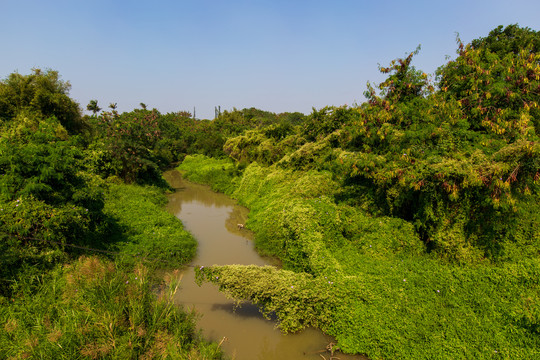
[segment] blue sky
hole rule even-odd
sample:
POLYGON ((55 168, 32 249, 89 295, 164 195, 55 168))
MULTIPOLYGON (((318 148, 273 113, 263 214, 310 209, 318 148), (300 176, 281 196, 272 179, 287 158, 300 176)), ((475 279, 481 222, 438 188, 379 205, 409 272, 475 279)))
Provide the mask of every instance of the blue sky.
POLYGON ((165 113, 196 108, 197 118, 213 118, 215 105, 223 109, 254 107, 274 112, 311 112, 312 107, 362 103, 367 81, 378 83, 384 78, 378 72, 378 64, 385 66, 393 59, 404 56, 421 44, 422 50, 412 63, 418 68, 430 74, 445 62, 445 56, 455 57, 457 31, 464 42, 487 35, 495 26, 514 24, 540 31, 540 0, 403 1, 301 0, 245 0, 109 1, 1 0, 0 78, 4 78, 14 71, 27 75, 33 67, 58 70, 63 79, 72 83, 71 95, 85 109, 90 99, 96 99, 102 108, 115 101, 120 111, 130 111, 142 102, 165 113))

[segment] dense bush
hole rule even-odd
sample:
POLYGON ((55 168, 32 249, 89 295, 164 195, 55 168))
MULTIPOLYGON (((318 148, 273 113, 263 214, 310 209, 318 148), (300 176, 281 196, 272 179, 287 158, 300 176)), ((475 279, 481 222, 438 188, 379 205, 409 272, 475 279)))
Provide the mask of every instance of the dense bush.
POLYGON ((0 82, 0 121, 5 122, 9 122, 13 119, 22 114, 32 114, 32 116, 47 118, 54 116, 59 120, 63 127, 71 133, 78 133, 88 128, 82 118, 79 106, 74 100, 69 97, 70 84, 61 80, 57 71, 50 70, 44 71, 38 69, 34 69, 32 74, 28 75, 23 75, 16 73, 12 73, 4 80, 0 82))
MULTIPOLYGON (((98 236, 107 228, 102 210, 104 205, 103 190, 90 174, 84 174, 82 163, 82 152, 71 142, 65 129, 54 117, 45 119, 24 117, 20 114, 4 126, 0 141, 0 228, 2 236, 0 247, 3 253, 0 269, 8 279, 15 279, 22 270, 30 266, 37 273, 46 269, 56 262, 64 259, 64 244, 96 245, 98 236)), ((3 282, 2 293, 10 292, 3 282)))
POLYGON ((532 244, 522 256, 537 256, 540 237, 530 229, 538 225, 537 206, 540 195, 540 140, 538 130, 539 118, 540 57, 535 47, 539 37, 537 32, 512 26, 503 30, 499 28, 471 45, 459 44, 458 57, 438 70, 439 84, 433 84, 428 75, 412 67, 412 61, 417 51, 380 69, 388 78, 377 86, 369 85, 367 93, 368 102, 356 107, 328 107, 314 111, 303 123, 301 131, 294 131, 278 140, 265 131, 253 131, 228 139, 224 149, 233 159, 244 163, 275 164, 284 169, 330 171, 339 183, 340 191, 335 198, 340 202, 364 209, 373 215, 384 215, 401 218, 412 223, 429 250, 454 261, 471 263, 487 258, 495 261, 508 259, 518 244, 532 244))

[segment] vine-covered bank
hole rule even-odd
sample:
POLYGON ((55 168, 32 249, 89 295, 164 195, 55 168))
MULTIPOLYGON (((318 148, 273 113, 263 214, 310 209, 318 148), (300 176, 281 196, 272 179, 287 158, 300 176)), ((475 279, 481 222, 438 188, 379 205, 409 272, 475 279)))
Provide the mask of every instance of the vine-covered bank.
POLYGON ((256 246, 261 252, 281 257, 285 269, 233 265, 198 269, 199 280, 216 283, 222 291, 237 299, 248 299, 261 306, 266 314, 277 313, 282 331, 295 331, 312 325, 337 338, 339 348, 346 352, 365 354, 371 358, 533 358, 539 355, 538 312, 540 261, 530 257, 510 263, 495 264, 487 262, 469 266, 453 263, 426 252, 425 246, 410 223, 403 220, 382 216, 372 216, 361 210, 334 201, 336 187, 328 174, 317 172, 294 172, 250 164, 241 177, 235 177, 228 159, 221 162, 199 156, 186 158, 180 168, 190 180, 212 179, 221 185, 227 177, 230 185, 223 189, 251 209, 248 225, 256 234, 256 246))

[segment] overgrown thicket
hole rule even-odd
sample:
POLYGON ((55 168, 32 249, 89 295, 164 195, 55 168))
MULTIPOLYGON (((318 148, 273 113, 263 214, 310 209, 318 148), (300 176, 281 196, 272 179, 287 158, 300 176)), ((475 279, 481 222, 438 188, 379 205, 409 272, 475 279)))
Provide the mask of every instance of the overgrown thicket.
POLYGON ((251 209, 248 226, 255 231, 258 249, 282 258, 285 270, 236 266, 216 266, 198 270, 199 280, 213 282, 232 297, 260 303, 264 312, 276 312, 284 332, 314 325, 335 336, 344 351, 367 354, 371 358, 538 358, 540 313, 539 261, 540 241, 540 127, 540 57, 537 31, 512 25, 495 29, 486 37, 465 45, 458 41, 458 56, 437 70, 435 81, 411 65, 416 52, 379 69, 389 77, 377 86, 368 85, 367 102, 355 107, 329 107, 314 111, 308 118, 275 137, 275 126, 251 129, 226 141, 223 149, 235 162, 187 156, 180 168, 188 178, 207 183, 233 196, 251 209))
POLYGON ((486 262, 473 265, 451 263, 435 253, 427 253, 425 245, 410 222, 393 217, 372 215, 364 209, 335 201, 340 189, 330 173, 312 170, 302 172, 250 164, 240 177, 226 170, 230 161, 188 156, 180 167, 188 178, 205 179, 204 173, 221 173, 220 182, 227 178, 236 186, 223 189, 251 209, 247 226, 255 232, 256 247, 263 253, 281 257, 285 270, 235 265, 206 267, 197 270, 199 280, 213 282, 232 298, 249 300, 261 305, 264 314, 277 313, 282 331, 293 332, 308 326, 315 326, 336 337, 339 347, 346 352, 367 354, 371 358, 491 358, 495 354, 512 358, 528 358, 538 356, 539 286, 540 263, 537 258, 525 258, 493 265, 486 262))
POLYGON ((466 45, 459 43, 458 57, 437 70, 437 83, 433 84, 428 75, 417 70, 411 65, 415 52, 379 69, 389 77, 376 87, 369 85, 366 94, 368 101, 357 107, 329 107, 314 111, 302 125, 283 137, 275 138, 265 129, 247 131, 244 135, 230 138, 223 148, 237 162, 270 165, 285 169, 329 171, 340 186, 337 201, 363 208, 372 214, 397 217, 411 222, 429 250, 457 261, 472 262, 486 258, 497 260, 538 254, 538 202, 540 178, 540 110, 538 104, 540 97, 540 55, 537 48, 539 33, 514 26, 496 29, 487 37, 466 45))

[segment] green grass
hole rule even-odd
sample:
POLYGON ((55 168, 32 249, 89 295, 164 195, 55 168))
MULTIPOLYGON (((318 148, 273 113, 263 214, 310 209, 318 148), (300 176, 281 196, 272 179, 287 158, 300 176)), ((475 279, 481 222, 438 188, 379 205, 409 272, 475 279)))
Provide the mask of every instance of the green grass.
POLYGON ((144 187, 134 185, 112 184, 107 192, 104 212, 115 220, 119 232, 114 233, 111 239, 111 249, 120 252, 117 259, 124 262, 132 263, 142 258, 148 259, 148 263, 160 268, 167 268, 184 264, 195 256, 197 243, 193 236, 184 229, 182 223, 174 216, 163 209, 166 199, 162 189, 148 186, 144 187))

